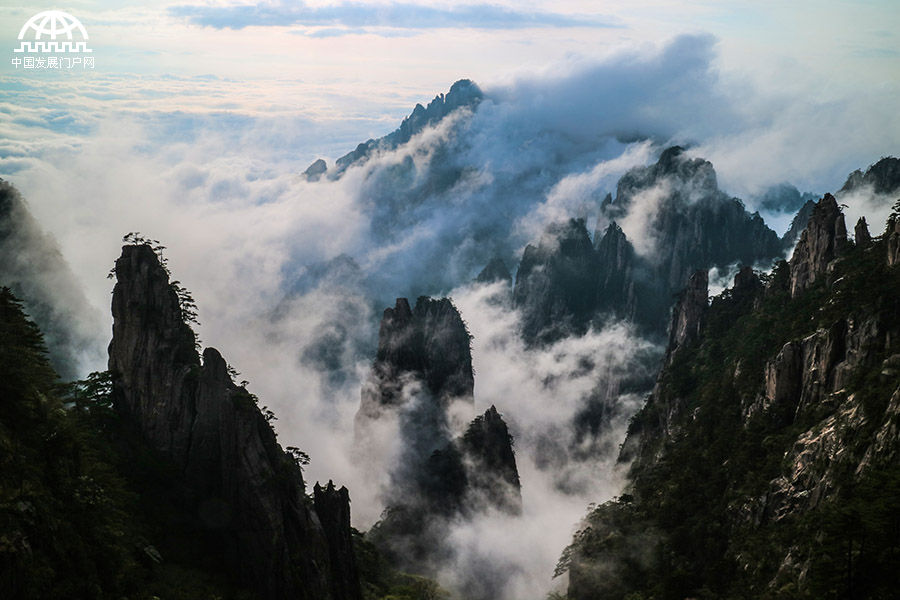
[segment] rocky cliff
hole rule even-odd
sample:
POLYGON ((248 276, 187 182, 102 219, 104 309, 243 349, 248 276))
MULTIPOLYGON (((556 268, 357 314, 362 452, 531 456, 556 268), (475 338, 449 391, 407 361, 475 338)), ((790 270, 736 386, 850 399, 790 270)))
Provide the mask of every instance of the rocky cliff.
POLYGON ((893 528, 900 526, 894 506, 900 501, 900 450, 898 400, 900 396, 900 315, 895 298, 900 297, 900 273, 888 258, 889 234, 858 243, 848 242, 840 209, 830 195, 818 202, 790 263, 780 262, 772 272, 759 277, 747 269, 738 274, 733 288, 714 298, 701 320, 673 314, 673 342, 681 331, 698 332, 688 343, 671 343, 664 367, 644 408, 632 421, 621 458, 632 463, 627 493, 591 512, 560 564, 560 572, 569 571, 569 598, 619 597, 634 593, 657 597, 745 596, 781 598, 830 597, 890 597, 899 565, 893 528), (680 322, 703 323, 701 328, 678 326, 680 322))
POLYGON ((97 343, 102 321, 90 306, 70 268, 52 237, 43 231, 31 214, 25 201, 14 186, 0 178, 0 285, 7 286, 24 304, 29 314, 41 328, 47 338, 51 362, 62 378, 70 381, 80 374, 79 362, 83 359, 94 360, 102 350, 102 343, 97 343))
POLYGON ((313 497, 315 512, 322 526, 328 546, 331 572, 332 597, 336 599, 342 598, 359 600, 363 598, 352 538, 349 491, 346 487, 336 488, 331 480, 325 487, 315 484, 313 497))
POLYGON ((886 250, 887 254, 887 261, 890 266, 895 266, 900 264, 900 203, 895 205, 894 212, 888 221, 885 236, 887 246, 886 250))
POLYGON ((446 531, 453 520, 466 519, 485 510, 497 510, 517 514, 521 506, 519 481, 511 437, 506 424, 494 406, 474 420, 460 437, 452 434, 448 409, 457 400, 469 407, 474 401, 474 383, 469 334, 457 310, 449 300, 421 297, 412 310, 406 298, 397 299, 395 306, 385 310, 380 329, 378 352, 369 378, 363 389, 356 424, 357 441, 363 449, 373 443, 370 434, 379 419, 394 419, 398 424, 402 447, 400 459, 391 472, 392 485, 383 498, 387 508, 382 519, 369 536, 397 566, 421 573, 433 573, 437 563, 447 558, 446 531))
POLYGON ((521 510, 521 500, 520 481, 513 448, 513 440, 503 419, 495 407, 491 406, 486 412, 473 420, 462 437, 457 441, 466 465, 469 484, 469 493, 475 496, 472 503, 478 506, 490 506, 511 514, 519 514, 521 510))
POLYGON ((900 159, 893 157, 884 157, 864 171, 857 170, 850 174, 839 192, 847 192, 871 186, 872 191, 877 194, 891 194, 900 190, 900 159))
POLYGON ((597 257, 583 220, 574 220, 549 226, 539 243, 525 248, 516 277, 513 299, 516 306, 523 311, 523 335, 527 341, 551 341, 572 333, 583 333, 594 314, 598 281, 598 264, 597 257))
POLYGON ((406 298, 398 298, 394 307, 385 309, 380 325, 378 348, 368 382, 363 391, 358 421, 361 417, 376 418, 384 407, 401 405, 409 399, 403 389, 414 381, 443 408, 456 398, 471 402, 474 391, 474 378, 470 347, 470 336, 458 312, 448 298, 436 300, 420 296, 413 310, 406 298))
POLYGON ((173 464, 178 477, 172 484, 198 523, 198 534, 214 541, 223 562, 234 575, 236 582, 266 598, 360 598, 359 581, 347 550, 349 499, 344 491, 336 496, 329 491, 318 503, 330 517, 326 528, 307 501, 300 465, 278 445, 273 430, 251 394, 232 382, 227 364, 218 351, 208 347, 200 359, 179 292, 149 244, 126 245, 115 265, 116 285, 113 294, 113 337, 109 347, 109 369, 113 378, 112 400, 124 420, 154 449, 173 464))
POLYGON ((672 296, 685 285, 693 271, 773 260, 783 254, 783 244, 756 213, 750 215, 739 200, 729 197, 718 189, 715 171, 709 161, 688 158, 679 146, 665 150, 654 165, 632 169, 619 180, 615 200, 610 195, 602 202, 600 222, 608 224, 594 235, 593 246, 582 221, 550 225, 538 244, 526 246, 516 278, 514 301, 523 313, 523 334, 529 343, 551 341, 570 333, 582 333, 591 323, 595 324, 610 316, 634 322, 646 332, 660 337, 664 334, 672 296), (639 252, 617 223, 629 219, 633 211, 650 216, 645 229, 639 233, 643 240, 639 252))
POLYGON ((810 200, 802 205, 794 217, 789 228, 782 237, 782 241, 783 247, 787 250, 792 250, 798 241, 800 236, 805 229, 816 205, 816 201, 810 200))
POLYGON ((840 210, 834 197, 827 193, 813 210, 807 225, 800 237, 790 261, 791 280, 790 284, 792 297, 796 297, 825 274, 828 264, 843 252, 847 243, 847 233, 843 214, 840 210))
MULTIPOLYGON (((479 87, 467 78, 456 82, 451 86, 447 94, 439 94, 426 106, 417 103, 412 112, 404 119, 396 130, 381 138, 368 140, 360 144, 352 151, 337 159, 335 163, 335 168, 328 173, 330 177, 337 178, 350 166, 362 163, 376 151, 392 150, 409 141, 412 137, 426 128, 436 124, 456 110, 464 107, 473 108, 480 103, 484 96, 479 87)), ((329 170, 322 159, 318 159, 304 172, 309 180, 316 181, 329 170)))

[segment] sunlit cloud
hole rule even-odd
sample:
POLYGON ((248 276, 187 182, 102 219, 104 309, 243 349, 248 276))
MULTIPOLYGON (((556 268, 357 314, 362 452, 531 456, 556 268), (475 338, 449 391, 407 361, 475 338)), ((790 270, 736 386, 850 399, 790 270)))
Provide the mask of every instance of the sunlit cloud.
POLYGON ((350 29, 366 27, 385 27, 397 29, 430 29, 453 28, 476 29, 569 28, 574 27, 598 28, 621 27, 621 22, 616 18, 594 15, 575 15, 538 11, 523 11, 493 4, 471 4, 446 8, 410 3, 394 3, 382 5, 353 2, 313 7, 305 2, 261 2, 256 4, 206 5, 178 5, 168 8, 171 15, 189 20, 193 24, 218 28, 239 29, 250 26, 342 26, 350 29))

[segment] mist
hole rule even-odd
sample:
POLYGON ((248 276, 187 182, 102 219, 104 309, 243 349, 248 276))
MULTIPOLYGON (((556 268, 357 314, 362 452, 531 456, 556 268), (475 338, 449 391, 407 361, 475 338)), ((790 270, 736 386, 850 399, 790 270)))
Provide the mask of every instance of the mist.
MULTIPOLYGON (((689 143, 692 154, 711 159, 730 194, 745 194, 788 179, 813 190, 835 189, 852 168, 864 167, 888 151, 898 118, 879 97, 867 104, 848 98, 820 107, 813 98, 776 96, 720 75, 714 37, 692 34, 655 46, 628 47, 601 60, 574 59, 540 73, 484 84, 486 99, 474 110, 458 112, 396 150, 379 153, 335 180, 307 181, 300 176, 308 157, 297 149, 311 138, 309 122, 256 114, 238 116, 207 108, 194 116, 156 111, 139 117, 126 108, 100 115, 92 108, 70 115, 81 126, 48 131, 44 142, 0 157, 0 172, 21 191, 38 222, 54 237, 85 295, 76 319, 86 340, 70 350, 80 375, 104 368, 109 332, 109 271, 126 232, 136 231, 165 243, 173 276, 191 291, 199 306, 202 344, 215 346, 276 416, 281 444, 298 446, 310 454, 307 482, 333 480, 350 488, 354 525, 363 531, 380 519, 392 467, 399 458, 397 423, 387 419, 375 433, 379 450, 359 459, 353 425, 362 386, 373 358, 381 311, 397 297, 447 296, 453 299, 474 338, 475 406, 450 421, 456 428, 495 404, 511 428, 522 485, 523 515, 516 517, 486 513, 453 525, 449 539, 457 554, 437 575, 452 590, 503 573, 496 589, 502 598, 540 597, 553 588, 553 567, 588 507, 620 493, 624 475, 615 463, 628 420, 644 399, 638 394, 621 394, 601 445, 580 453, 571 423, 596 387, 652 360, 662 350, 621 322, 540 348, 528 348, 521 342, 519 315, 510 307, 501 284, 472 285, 475 275, 496 255, 514 268, 525 245, 560 218, 584 217, 596 225, 600 202, 629 168, 647 164, 669 143, 689 143), (846 134, 850 143, 833 147, 825 142, 846 134), (884 132, 873 131, 872 123, 887 123, 884 132), (816 152, 796 151, 796 140, 816 152)), ((640 254, 657 253, 653 238, 644 235, 662 189, 636 199, 622 226, 640 254)), ((865 215, 887 215, 886 201, 862 193, 846 201, 865 215)), ((2 124, 8 137, 22 140, 27 121, 10 117, 2 124)), ((43 270, 44 285, 69 290, 65 275, 43 270)), ((25 248, 7 251, 24 258, 25 248)))

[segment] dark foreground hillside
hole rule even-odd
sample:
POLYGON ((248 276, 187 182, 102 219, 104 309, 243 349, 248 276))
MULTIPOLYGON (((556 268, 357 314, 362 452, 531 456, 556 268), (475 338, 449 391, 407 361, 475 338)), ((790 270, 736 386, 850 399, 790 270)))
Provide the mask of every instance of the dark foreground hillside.
POLYGON ((110 370, 71 384, 62 384, 51 366, 43 335, 8 288, 0 288, 0 598, 19 598, 194 598, 347 600, 439 598, 443 592, 431 581, 393 571, 375 548, 350 527, 349 494, 330 483, 307 492, 301 469, 308 459, 298 448, 281 449, 269 422, 273 415, 248 391, 232 382, 233 371, 215 349, 207 348, 201 359, 190 324, 196 315, 189 294, 169 279, 168 269, 151 246, 133 239, 116 264, 110 370))
POLYGON ((675 307, 666 362, 648 402, 632 423, 621 457, 632 462, 630 484, 624 495, 593 510, 560 561, 558 573, 569 572, 568 598, 896 598, 900 574, 900 272, 900 219, 896 210, 884 234, 872 239, 863 220, 856 227, 855 242, 848 240, 843 217, 833 197, 827 195, 817 205, 790 262, 780 262, 769 276, 742 269, 733 286, 707 305, 705 273, 698 273, 675 307))

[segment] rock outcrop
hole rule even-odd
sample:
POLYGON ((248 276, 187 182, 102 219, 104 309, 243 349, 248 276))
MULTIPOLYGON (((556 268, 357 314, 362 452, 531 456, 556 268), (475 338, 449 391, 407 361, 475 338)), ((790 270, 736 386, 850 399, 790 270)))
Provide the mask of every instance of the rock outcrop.
POLYGON ((512 276, 510 272, 502 258, 495 257, 480 271, 475 280, 478 283, 488 284, 497 282, 501 282, 511 287, 512 282, 512 276))
POLYGON ((812 215, 815 206, 817 201, 809 200, 803 204, 794 217, 789 228, 782 237, 782 245, 787 250, 793 249, 801 234, 806 228, 812 215))
POLYGON ((856 244, 862 247, 870 246, 872 240, 865 217, 860 217, 857 222, 854 229, 854 240, 856 244))
POLYGON ((22 301, 29 315, 41 329, 46 337, 52 365, 64 380, 72 380, 81 375, 80 360, 88 356, 92 360, 102 358, 102 342, 98 343, 97 332, 103 327, 101 315, 90 306, 79 284, 53 238, 43 231, 31 214, 25 201, 16 188, 0 178, 0 286, 6 286, 22 301))
POLYGON ((597 257, 583 219, 572 219, 565 223, 549 225, 537 246, 528 245, 525 249, 516 277, 513 299, 515 304, 523 313, 522 326, 524 338, 530 342, 548 342, 572 333, 583 333, 594 314, 598 276, 597 271, 597 257))
POLYGON ((885 157, 869 167, 865 172, 857 170, 850 174, 839 192, 843 193, 853 191, 865 187, 871 186, 873 192, 877 194, 890 194, 900 190, 900 159, 892 157, 885 157))
MULTIPOLYGON (((679 349, 698 340, 700 336, 708 304, 708 273, 704 271, 697 271, 691 277, 686 288, 681 292, 673 310, 672 323, 670 327, 668 351, 669 361, 676 354, 679 349)), ((739 272, 738 277, 742 276, 739 272)))
POLYGON ((646 252, 654 270, 654 276, 663 278, 666 292, 673 293, 682 288, 693 271, 740 262, 749 265, 761 260, 770 260, 780 256, 782 252, 778 238, 757 213, 749 214, 740 200, 728 196, 718 188, 715 170, 710 162, 699 158, 688 158, 681 147, 676 146, 665 150, 655 164, 630 170, 618 181, 616 199, 605 208, 605 216, 610 219, 622 219, 634 206, 638 210, 647 210, 643 204, 650 198, 654 199, 653 217, 645 234, 654 240, 653 249, 646 252))
POLYGON ((892 267, 900 264, 900 216, 893 215, 888 221, 885 233, 885 237, 887 241, 887 264, 892 267))
POLYGON ((415 135, 428 127, 436 124, 456 110, 464 107, 473 108, 479 104, 484 96, 479 87, 467 78, 454 83, 446 95, 440 94, 431 101, 427 107, 417 104, 411 114, 403 120, 399 128, 386 136, 378 139, 371 139, 358 145, 357 148, 336 160, 333 177, 338 177, 349 167, 363 162, 376 151, 394 149, 407 142, 415 135))
POLYGON ((469 494, 476 496, 475 502, 513 514, 519 514, 521 510, 521 499, 520 482, 513 447, 513 441, 506 424, 493 405, 485 413, 474 419, 458 443, 468 471, 469 494))
POLYGON ((469 334, 457 310, 449 300, 420 297, 412 310, 405 298, 397 299, 395 306, 385 310, 380 329, 378 352, 368 381, 363 390, 356 420, 357 443, 362 453, 369 452, 376 442, 369 435, 380 419, 395 419, 402 447, 397 464, 391 466, 391 484, 383 499, 387 508, 382 520, 372 531, 371 538, 398 567, 427 574, 433 572, 436 561, 445 560, 452 549, 445 543, 450 522, 469 518, 488 509, 517 514, 521 509, 520 487, 511 436, 503 419, 494 407, 475 419, 460 437, 451 432, 448 410, 454 401, 474 403, 474 383, 469 334))
POLYGON ((646 287, 640 285, 635 276, 635 270, 640 267, 636 264, 637 259, 633 245, 628 241, 624 231, 612 220, 603 233, 595 232, 594 245, 597 256, 597 270, 599 277, 597 284, 597 310, 601 313, 610 313, 629 320, 634 320, 638 312, 638 304, 641 300, 638 296, 638 289, 646 287))
MULTIPOLYGON (((651 463, 657 459, 662 446, 677 433, 678 425, 684 406, 682 399, 676 394, 670 394, 660 376, 648 397, 643 410, 643 418, 632 420, 620 453, 620 461, 629 462, 633 460, 641 464, 651 463)), ((708 272, 698 271, 692 275, 687 286, 679 295, 670 317, 669 340, 664 360, 664 369, 670 367, 680 351, 698 342, 701 337, 708 308, 708 272)))
MULTIPOLYGON (((195 347, 196 337, 186 321, 179 295, 150 245, 126 245, 115 265, 116 285, 113 294, 113 337, 109 347, 109 369, 113 378, 112 399, 117 410, 153 449, 173 464, 180 478, 172 483, 200 524, 200 534, 209 538, 220 551, 220 557, 240 585, 256 591, 262 598, 356 599, 359 585, 354 563, 333 563, 334 556, 346 556, 346 546, 334 547, 333 541, 350 532, 324 531, 318 515, 307 505, 301 468, 277 443, 275 434, 251 395, 232 381, 227 364, 218 351, 207 347, 201 360, 195 347)), ((339 510, 350 511, 346 493, 339 500, 345 505, 339 510)), ((336 501, 332 499, 329 510, 336 511, 336 501)))
POLYGON ((549 226, 538 244, 526 247, 516 278, 514 301, 523 314, 523 335, 529 343, 552 341, 570 333, 579 333, 611 316, 633 322, 648 334, 663 337, 672 296, 684 286, 694 271, 731 265, 737 262, 748 265, 782 256, 783 244, 757 213, 749 214, 742 203, 719 190, 714 169, 707 160, 687 158, 682 148, 673 146, 662 153, 656 164, 630 170, 618 182, 615 200, 609 195, 601 204, 600 222, 606 225, 595 233, 593 245, 581 220, 549 226), (637 248, 618 225, 628 219, 634 210, 650 217, 641 235, 644 242, 637 248))
POLYGON ((351 521, 349 492, 346 487, 336 488, 331 480, 324 488, 316 482, 313 496, 315 512, 322 526, 328 545, 330 562, 332 573, 332 598, 345 598, 349 600, 361 600, 362 596, 353 545, 351 530, 351 521))
POLYGON ((324 159, 319 158, 315 161, 304 171, 302 175, 307 181, 314 182, 318 181, 327 171, 327 165, 324 159))
POLYGON ((445 408, 452 400, 459 399, 472 402, 474 384, 469 333, 457 310, 449 299, 433 299, 420 296, 413 310, 406 298, 398 298, 394 308, 385 309, 380 327, 378 349, 369 380, 363 390, 359 417, 377 418, 384 406, 399 406, 405 402, 404 389, 412 382, 419 383, 438 405, 445 408))
POLYGON ((862 221, 857 244, 848 244, 840 210, 833 197, 825 196, 816 207, 790 264, 781 261, 771 273, 760 278, 745 267, 735 278, 734 287, 713 298, 702 319, 679 316, 690 293, 683 295, 673 316, 672 341, 652 394, 631 423, 620 457, 631 464, 629 485, 621 497, 593 510, 560 563, 569 571, 569 597, 588 600, 615 586, 615 596, 660 594, 675 597, 750 595, 754 597, 778 596, 788 590, 801 596, 890 597, 895 586, 898 558, 887 550, 896 546, 896 535, 883 524, 896 522, 894 505, 900 500, 900 324, 896 300, 900 293, 900 272, 888 265, 886 236, 864 241, 862 221), (732 574, 721 580, 722 568, 732 574), (827 276, 830 285, 818 285, 827 276))
POLYGON ((828 265, 843 252, 847 240, 846 227, 843 214, 840 210, 834 197, 827 193, 816 205, 806 228, 801 235, 790 261, 790 288, 792 297, 796 297, 818 280, 825 276, 828 265))
POLYGON ((502 417, 493 406, 472 421, 463 435, 445 442, 441 447, 434 449, 416 472, 408 474, 409 480, 400 482, 395 487, 401 491, 386 498, 387 507, 381 521, 374 527, 370 537, 396 567, 431 576, 445 561, 452 560, 454 550, 446 541, 451 527, 486 512, 497 511, 512 515, 520 515, 522 507, 521 491, 512 438, 502 417))

